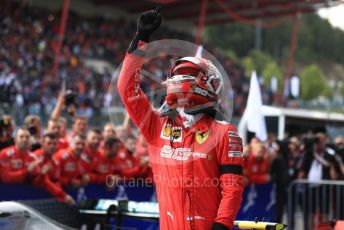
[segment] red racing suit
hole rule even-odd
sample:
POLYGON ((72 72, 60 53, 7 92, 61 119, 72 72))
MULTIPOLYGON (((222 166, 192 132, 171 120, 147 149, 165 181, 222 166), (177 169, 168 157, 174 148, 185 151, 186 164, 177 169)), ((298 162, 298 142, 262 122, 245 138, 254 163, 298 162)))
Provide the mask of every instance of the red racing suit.
POLYGON ((33 153, 29 152, 20 152, 15 146, 11 146, 4 149, 0 152, 0 173, 1 181, 5 183, 23 183, 28 181, 32 177, 29 173, 27 168, 29 164, 37 159, 33 153))
POLYGON ((242 139, 237 135, 235 127, 228 123, 217 121, 207 115, 203 115, 201 119, 191 128, 185 129, 179 114, 173 119, 166 117, 161 117, 152 107, 148 99, 140 87, 140 74, 144 58, 128 52, 124 60, 118 83, 118 90, 124 104, 132 120, 147 141, 156 187, 159 204, 160 220, 160 229, 180 229, 209 230, 214 222, 220 223, 228 228, 232 227, 241 203, 244 186, 242 172, 244 161, 242 151, 242 139))

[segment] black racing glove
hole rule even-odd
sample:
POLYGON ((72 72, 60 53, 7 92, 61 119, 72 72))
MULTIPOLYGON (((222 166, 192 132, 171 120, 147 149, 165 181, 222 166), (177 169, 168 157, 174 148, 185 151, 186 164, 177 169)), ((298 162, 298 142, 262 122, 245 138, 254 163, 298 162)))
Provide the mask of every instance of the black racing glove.
POLYGON ((211 228, 211 230, 228 230, 230 229, 226 226, 222 224, 217 222, 213 222, 211 228))
POLYGON ((130 53, 137 49, 139 41, 149 42, 149 39, 152 33, 160 26, 161 22, 161 17, 160 12, 161 6, 156 6, 158 7, 154 10, 147 11, 145 12, 139 17, 137 25, 137 32, 135 37, 131 43, 128 49, 129 54, 130 53))

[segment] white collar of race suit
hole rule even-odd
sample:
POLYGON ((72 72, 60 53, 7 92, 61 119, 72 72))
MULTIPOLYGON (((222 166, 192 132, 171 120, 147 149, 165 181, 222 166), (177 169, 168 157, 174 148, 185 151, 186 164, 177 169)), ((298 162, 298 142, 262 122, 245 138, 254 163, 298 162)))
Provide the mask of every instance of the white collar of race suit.
POLYGON ((192 127, 195 123, 201 119, 204 114, 202 113, 194 115, 186 114, 184 108, 177 108, 177 110, 182 119, 184 127, 187 128, 188 128, 192 127))

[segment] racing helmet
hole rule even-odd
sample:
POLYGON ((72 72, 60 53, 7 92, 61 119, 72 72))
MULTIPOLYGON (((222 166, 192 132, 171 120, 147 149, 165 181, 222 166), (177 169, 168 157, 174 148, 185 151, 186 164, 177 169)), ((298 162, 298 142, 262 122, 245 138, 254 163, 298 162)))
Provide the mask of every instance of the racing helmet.
POLYGON ((163 83, 167 88, 166 102, 169 107, 173 109, 179 107, 189 109, 199 106, 208 107, 216 107, 221 99, 220 95, 223 88, 223 80, 219 71, 213 63, 207 59, 195 57, 185 57, 178 60, 170 67, 167 80, 163 83))

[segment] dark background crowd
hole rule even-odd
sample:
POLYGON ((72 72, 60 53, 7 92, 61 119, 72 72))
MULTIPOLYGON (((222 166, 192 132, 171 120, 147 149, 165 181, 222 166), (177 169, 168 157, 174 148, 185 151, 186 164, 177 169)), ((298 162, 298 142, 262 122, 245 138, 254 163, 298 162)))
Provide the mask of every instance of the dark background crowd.
MULTIPOLYGON (((60 28, 60 12, 50 12, 37 8, 31 8, 26 5, 11 3, 8 7, 0 9, 0 93, 0 101, 5 112, 12 112, 17 121, 22 121, 24 114, 35 114, 41 116, 46 120, 52 110, 63 81, 67 82, 66 87, 73 90, 77 95, 78 106, 79 112, 89 117, 92 115, 101 114, 102 110, 107 103, 106 95, 112 76, 111 71, 105 67, 101 70, 85 65, 84 60, 89 59, 106 61, 115 66, 119 65, 123 59, 127 48, 136 29, 136 23, 130 20, 120 19, 110 21, 102 18, 90 18, 82 17, 72 11, 69 15, 62 47, 59 69, 56 78, 52 72, 53 64, 57 46, 57 41, 60 28)), ((218 51, 214 50, 211 46, 205 45, 205 49, 211 51, 221 63, 230 78, 234 94, 228 96, 235 99, 234 116, 239 116, 243 111, 248 91, 249 79, 245 77, 243 68, 218 51)), ((194 42, 193 36, 188 33, 173 31, 166 27, 162 27, 154 36, 154 40, 165 39, 179 39, 194 42)), ((147 66, 147 70, 162 80, 167 76, 169 57, 163 58, 154 61, 154 65, 147 66)), ((147 91, 156 89, 158 83, 150 80, 144 82, 143 88, 147 91)))

